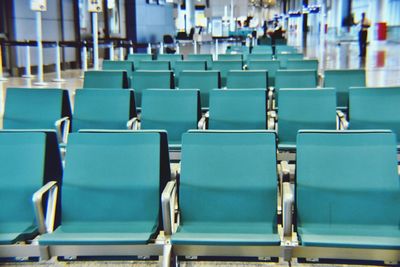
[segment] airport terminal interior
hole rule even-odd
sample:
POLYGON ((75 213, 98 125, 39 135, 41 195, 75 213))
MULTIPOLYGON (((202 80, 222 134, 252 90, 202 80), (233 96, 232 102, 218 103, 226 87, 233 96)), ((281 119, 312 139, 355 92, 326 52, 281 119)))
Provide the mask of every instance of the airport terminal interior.
POLYGON ((306 267, 345 266, 400 266, 400 0, 0 0, 0 221, 0 266, 164 266, 302 266, 306 267))

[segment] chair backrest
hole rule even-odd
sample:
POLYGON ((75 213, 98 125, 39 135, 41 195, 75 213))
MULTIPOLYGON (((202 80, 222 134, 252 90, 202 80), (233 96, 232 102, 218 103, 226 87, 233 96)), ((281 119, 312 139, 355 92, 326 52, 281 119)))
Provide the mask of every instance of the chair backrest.
POLYGON ((358 225, 368 225, 373 227, 386 226, 391 226, 398 230, 400 218, 400 182, 397 170, 397 161, 396 138, 391 131, 301 131, 297 138, 297 163, 296 167, 297 225, 302 226, 311 224, 325 226, 338 225, 352 225, 356 230, 358 225))
POLYGON ((181 137, 183 133, 191 129, 196 129, 201 116, 200 97, 199 90, 188 90, 184 89, 180 90, 170 90, 156 89, 152 90, 150 89, 143 92, 141 119, 141 129, 161 129, 167 131, 168 135, 169 144, 181 144, 181 137))
POLYGON ((247 57, 247 62, 252 61, 254 61, 265 60, 265 61, 273 59, 272 58, 272 54, 260 53, 257 53, 253 54, 249 54, 247 57))
POLYGON ((220 71, 182 71, 180 75, 179 82, 179 89, 191 89, 195 88, 200 90, 201 104, 203 108, 209 108, 209 95, 211 90, 221 88, 220 79, 220 71))
POLYGON ((243 55, 241 54, 219 54, 218 56, 218 60, 229 61, 242 61, 243 59, 243 55))
POLYGON ((209 129, 224 130, 248 130, 267 129, 267 91, 259 89, 240 89, 236 90, 232 89, 233 90, 212 90, 210 96, 209 123, 209 129))
POLYGON ((166 133, 149 131, 113 131, 97 132, 90 131, 78 133, 72 133, 69 138, 63 182, 62 193, 62 223, 64 227, 72 224, 104 222, 127 223, 135 221, 154 222, 155 229, 159 220, 160 190, 170 178, 168 156, 166 145, 166 133))
POLYGON ((200 70, 204 71, 207 69, 206 62, 207 61, 187 60, 185 61, 176 61, 175 64, 174 75, 175 73, 175 86, 178 87, 179 87, 179 82, 180 72, 186 70, 200 70))
POLYGON ((277 45, 275 46, 276 54, 289 53, 298 53, 298 51, 296 47, 285 45, 277 45))
MULTIPOLYGON (((58 147, 57 137, 54 131, 45 132, 33 131, 0 131, 0 159, 2 166, 0 169, 0 200, 2 204, 2 210, 0 214, 0 222, 2 225, 8 223, 10 227, 2 229, 2 233, 23 231, 27 229, 18 229, 20 223, 30 223, 34 224, 34 212, 32 202, 32 196, 41 186, 50 181, 56 181, 61 185, 62 169, 60 153, 58 147)), ((59 219, 57 217, 56 223, 59 219)))
POLYGON ((126 71, 108 70, 101 71, 85 71, 84 77, 83 88, 128 88, 128 79, 126 71))
POLYGON ((107 90, 103 89, 97 90, 82 90, 77 90, 76 92, 74 108, 74 116, 72 126, 72 132, 77 132, 82 129, 106 129, 123 130, 127 129, 127 121, 136 116, 136 111, 133 90, 107 90))
POLYGON ((56 88, 37 89, 29 88, 8 88, 6 92, 5 107, 3 122, 3 129, 55 129, 55 121, 63 117, 67 117, 71 118, 71 110, 68 93, 67 91, 56 88))
POLYGON ((275 231, 276 225, 277 188, 276 183, 277 176, 276 167, 276 152, 275 133, 266 131, 227 132, 209 131, 191 131, 183 136, 181 169, 179 197, 182 224, 194 222, 223 223, 241 223, 264 222, 271 223, 275 231))
POLYGON ((134 71, 132 79, 132 85, 135 92, 135 102, 137 107, 141 107, 141 96, 143 91, 150 88, 155 89, 170 89, 174 88, 173 72, 169 71, 134 71))
POLYGON ((284 53, 280 54, 276 54, 276 58, 281 62, 281 68, 287 68, 287 61, 291 59, 303 59, 304 57, 305 56, 301 53, 284 53))
POLYGON ((272 55, 273 53, 273 51, 272 46, 266 45, 257 45, 252 48, 252 54, 259 54, 272 55))
POLYGON ((113 70, 126 71, 127 73, 128 78, 130 78, 132 76, 133 70, 133 62, 129 61, 120 61, 104 60, 103 63, 103 70, 113 70))
POLYGON ((274 86, 275 84, 276 71, 280 69, 280 61, 278 60, 249 60, 247 66, 249 71, 250 70, 267 70, 268 72, 268 78, 269 86, 274 86))
POLYGON ((280 144, 287 144, 294 145, 296 141, 297 132, 301 129, 336 130, 336 91, 332 88, 326 88, 322 89, 284 89, 280 90, 279 103, 278 138, 280 144))
POLYGON ((170 62, 168 61, 161 61, 143 60, 138 63, 137 68, 134 69, 137 70, 169 70, 171 69, 170 62))
POLYGON ((317 70, 278 70, 276 73, 275 82, 275 86, 277 89, 286 88, 313 88, 317 87, 317 70))
POLYGON ((318 71, 318 64, 319 64, 317 59, 290 59, 287 61, 287 65, 286 68, 289 69, 310 69, 318 71))
POLYGON ((212 67, 213 58, 212 54, 188 54, 187 56, 187 60, 205 61, 207 62, 207 69, 209 69, 209 71, 212 67))
POLYGON ((256 88, 267 89, 268 87, 268 72, 264 70, 253 70, 249 71, 233 70, 235 71, 230 71, 228 72, 227 81, 227 88, 240 89, 252 88, 256 88))
POLYGON ((221 78, 221 86, 224 87, 226 86, 226 81, 228 72, 231 70, 242 70, 242 61, 236 61, 230 60, 232 61, 226 60, 216 60, 218 61, 213 61, 212 68, 214 70, 216 70, 220 72, 221 78))
POLYGON ((152 55, 150 54, 128 54, 127 59, 127 61, 129 61, 133 62, 135 71, 138 66, 140 61, 147 60, 152 60, 152 55))
POLYGON ((396 133, 398 142, 400 144, 400 87, 363 88, 350 88, 349 93, 350 120, 349 129, 389 129, 396 133))
POLYGON ((324 87, 332 87, 336 88, 337 94, 337 107, 344 108, 348 107, 349 89, 351 87, 366 87, 366 75, 364 69, 348 69, 346 70, 326 70, 324 73, 324 87))
POLYGON ((160 54, 158 55, 157 56, 157 60, 160 61, 166 61, 170 62, 170 66, 173 70, 175 69, 175 65, 177 61, 182 61, 183 59, 183 55, 181 54, 160 54))

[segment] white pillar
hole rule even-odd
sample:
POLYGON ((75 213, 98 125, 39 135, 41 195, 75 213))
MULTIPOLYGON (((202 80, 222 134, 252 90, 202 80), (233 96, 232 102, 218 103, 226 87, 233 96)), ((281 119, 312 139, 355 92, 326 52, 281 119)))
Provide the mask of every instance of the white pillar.
POLYGON ((2 47, 0 44, 0 81, 7 81, 8 79, 4 77, 3 76, 3 71, 2 62, 3 64, 2 55, 2 47))
POLYGON ((114 61, 114 46, 112 41, 109 47, 109 54, 110 60, 114 61))
POLYGON ((124 48, 122 47, 122 43, 121 46, 119 48, 119 60, 122 61, 124 60, 124 48))
POLYGON ((162 42, 160 43, 159 54, 164 54, 164 43, 162 42))
POLYGON ((83 42, 82 53, 82 73, 81 77, 83 80, 84 76, 84 75, 87 70, 87 51, 86 42, 83 42))
POLYGON ((93 32, 93 41, 94 59, 94 70, 99 70, 99 60, 98 41, 98 15, 96 12, 92 12, 92 16, 93 32))
POLYGON ((147 51, 148 52, 146 53, 151 55, 152 53, 152 48, 150 43, 148 43, 147 51))
POLYGON ((194 49, 194 54, 197 54, 197 42, 198 41, 194 40, 194 45, 193 43, 194 49))
POLYGON ((218 60, 219 51, 218 50, 219 46, 219 42, 217 38, 215 41, 215 60, 218 60))
POLYGON ((133 46, 133 42, 131 41, 130 40, 129 54, 133 54, 134 52, 133 46))
POLYGON ((56 78, 52 80, 55 82, 65 82, 65 81, 61 76, 61 63, 60 48, 58 43, 57 41, 55 49, 56 63, 56 78))
POLYGON ((31 74, 31 69, 30 52, 30 47, 28 43, 25 47, 25 74, 21 77, 26 78, 32 78, 35 76, 31 74))
POLYGON ((38 67, 38 77, 36 83, 33 84, 37 85, 41 85, 42 86, 48 84, 44 82, 43 71, 43 53, 42 34, 42 26, 41 15, 41 11, 37 11, 36 14, 36 24, 37 46, 38 54, 37 52, 38 59, 37 57, 38 67))

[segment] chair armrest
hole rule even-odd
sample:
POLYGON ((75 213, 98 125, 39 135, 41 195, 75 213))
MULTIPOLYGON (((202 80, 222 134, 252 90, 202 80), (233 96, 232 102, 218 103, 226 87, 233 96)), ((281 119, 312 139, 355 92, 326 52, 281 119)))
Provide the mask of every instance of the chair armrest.
POLYGON ((343 130, 347 130, 349 125, 349 123, 346 118, 346 116, 342 111, 338 110, 336 111, 337 115, 339 124, 339 129, 343 130))
POLYGON ((282 195, 282 217, 283 235, 286 237, 291 237, 292 235, 292 223, 293 213, 294 195, 293 191, 292 186, 289 182, 283 182, 282 189, 283 194, 282 195))
POLYGON ((274 110, 273 109, 273 101, 275 89, 274 87, 269 87, 268 90, 268 105, 267 109, 270 111, 274 110))
POLYGON ((68 139, 68 135, 70 128, 70 121, 69 117, 63 117, 55 122, 55 126, 57 131, 57 134, 58 142, 61 143, 67 144, 68 139), (64 125, 64 127, 61 126, 64 125))
POLYGON ((207 111, 202 117, 199 121, 198 124, 198 129, 202 130, 206 130, 208 125, 209 115, 209 111, 207 111))
POLYGON ((58 195, 58 187, 56 181, 50 181, 45 185, 37 191, 34 194, 32 198, 36 220, 39 228, 39 233, 41 234, 53 231, 55 218, 57 197, 58 195), (43 205, 43 198, 46 193, 48 193, 47 203, 46 208, 46 216, 44 216, 43 205))
POLYGON ((243 70, 248 70, 248 65, 246 64, 243 65, 243 70))
POLYGON ((130 130, 139 130, 140 128, 140 121, 138 117, 134 117, 130 119, 127 123, 127 128, 130 130))
POLYGON ((175 232, 175 219, 177 203, 177 184, 176 180, 172 180, 174 181, 169 181, 163 191, 161 196, 162 206, 162 214, 164 230, 165 235, 169 236, 173 233, 175 232))

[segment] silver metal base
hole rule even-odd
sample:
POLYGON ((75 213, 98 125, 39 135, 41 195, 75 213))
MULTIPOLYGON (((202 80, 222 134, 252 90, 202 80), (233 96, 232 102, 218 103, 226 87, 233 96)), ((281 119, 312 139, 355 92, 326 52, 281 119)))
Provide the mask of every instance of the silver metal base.
POLYGON ((53 82, 66 82, 66 80, 64 79, 52 79, 53 82))

